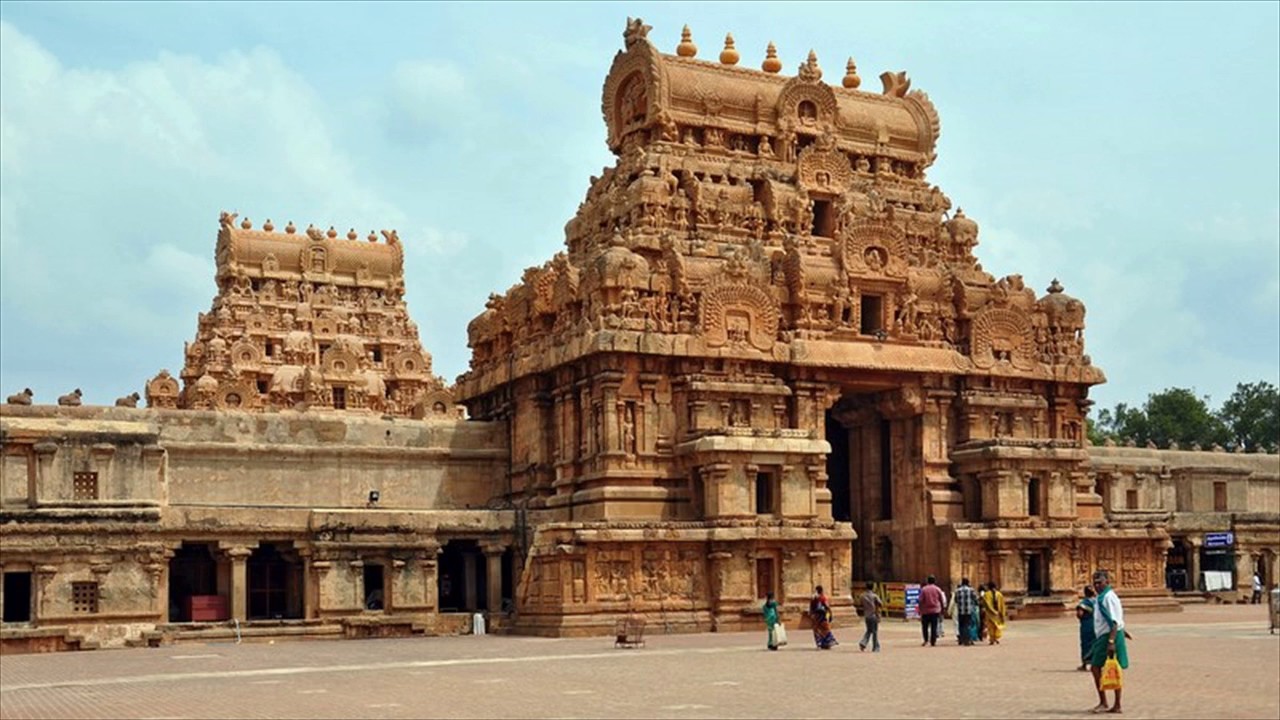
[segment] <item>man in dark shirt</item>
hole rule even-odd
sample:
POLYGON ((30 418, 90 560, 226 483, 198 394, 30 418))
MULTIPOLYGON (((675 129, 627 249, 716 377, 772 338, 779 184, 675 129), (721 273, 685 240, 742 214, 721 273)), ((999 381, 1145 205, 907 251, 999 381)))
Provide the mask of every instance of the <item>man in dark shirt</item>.
POLYGON ((936 577, 929 575, 919 594, 918 604, 924 641, 921 646, 927 645, 936 646, 939 623, 943 607, 943 597, 941 589, 936 585, 936 577))
POLYGON ((867 582, 865 592, 860 596, 858 601, 863 614, 866 630, 859 644, 860 651, 865 651, 869 638, 873 644, 873 652, 880 652, 880 646, 878 638, 879 610, 882 605, 882 601, 874 591, 874 586, 873 582, 867 582))
POLYGON ((960 586, 955 592, 956 612, 959 620, 960 634, 960 644, 973 646, 976 633, 975 625, 978 609, 978 599, 976 591, 970 586, 968 578, 962 578, 960 586))

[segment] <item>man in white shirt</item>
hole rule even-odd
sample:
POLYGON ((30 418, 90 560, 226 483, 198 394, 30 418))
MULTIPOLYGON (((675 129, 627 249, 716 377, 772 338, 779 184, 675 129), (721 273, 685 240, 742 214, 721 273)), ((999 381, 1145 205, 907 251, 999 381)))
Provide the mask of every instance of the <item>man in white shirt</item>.
POLYGON ((1121 701, 1122 689, 1114 689, 1115 696, 1114 703, 1108 708, 1105 691, 1100 688, 1103 666, 1109 656, 1114 656, 1122 669, 1127 669, 1129 665, 1125 640, 1125 626, 1121 601, 1110 585, 1109 571, 1100 569, 1093 574, 1093 586, 1097 594, 1094 613, 1094 626, 1095 638, 1092 649, 1090 666, 1100 702, 1092 709, 1093 713, 1121 713, 1121 701))
POLYGON ((1259 575, 1256 571, 1252 577, 1252 589, 1251 604, 1258 604, 1261 602, 1262 596, 1263 585, 1259 575))

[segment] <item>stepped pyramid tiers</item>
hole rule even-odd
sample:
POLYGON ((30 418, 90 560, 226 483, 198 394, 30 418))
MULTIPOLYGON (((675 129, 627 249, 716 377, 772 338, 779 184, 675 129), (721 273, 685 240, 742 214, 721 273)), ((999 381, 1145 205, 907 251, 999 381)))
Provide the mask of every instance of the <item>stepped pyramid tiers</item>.
POLYGON ((199 316, 195 341, 186 345, 181 390, 165 370, 146 387, 149 407, 267 411, 301 408, 421 417, 427 413, 452 413, 453 401, 443 382, 431 373, 431 356, 424 351, 404 301, 403 248, 394 229, 361 239, 353 229, 341 239, 334 228, 323 231, 313 226, 300 234, 291 223, 279 233, 269 221, 258 231, 247 218, 237 225, 235 214, 222 213, 216 249, 217 292, 210 311, 199 316))
POLYGON ((565 228, 567 248, 490 303, 468 328, 472 360, 457 389, 473 416, 512 423, 512 498, 544 512, 520 589, 524 622, 563 629, 610 613, 680 611, 718 627, 740 625, 765 588, 798 603, 820 582, 847 598, 850 577, 918 580, 927 574, 995 580, 1015 593, 1064 591, 1081 585, 1101 541, 1144 569, 1140 588, 1156 588, 1166 534, 1143 525, 1102 527, 1101 505, 1088 478, 1083 429, 1088 387, 1105 379, 1083 351, 1084 304, 1066 295, 1057 280, 1040 299, 1017 274, 995 279, 974 258, 980 227, 926 179, 940 132, 939 113, 903 72, 883 72, 881 93, 862 91, 837 73, 829 85, 812 50, 793 76, 698 58, 687 27, 675 55, 658 51, 639 20, 630 22, 604 84, 602 109, 616 163, 591 180, 585 199, 565 228))

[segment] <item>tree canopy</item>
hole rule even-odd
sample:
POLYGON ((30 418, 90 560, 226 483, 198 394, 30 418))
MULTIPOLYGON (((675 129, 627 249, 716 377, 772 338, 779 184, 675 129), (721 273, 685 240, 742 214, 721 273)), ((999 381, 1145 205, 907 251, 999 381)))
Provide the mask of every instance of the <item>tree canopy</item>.
POLYGON ((1164 448, 1175 446, 1186 449, 1196 446, 1207 448, 1217 445, 1230 449, 1275 451, 1280 442, 1280 393, 1275 385, 1265 381, 1238 383, 1235 392, 1216 410, 1211 409, 1209 397, 1196 395, 1193 389, 1171 388, 1149 395, 1142 408, 1121 403, 1110 409, 1100 409, 1095 420, 1090 418, 1088 430, 1090 441, 1099 446, 1110 440, 1118 444, 1154 445, 1164 448))

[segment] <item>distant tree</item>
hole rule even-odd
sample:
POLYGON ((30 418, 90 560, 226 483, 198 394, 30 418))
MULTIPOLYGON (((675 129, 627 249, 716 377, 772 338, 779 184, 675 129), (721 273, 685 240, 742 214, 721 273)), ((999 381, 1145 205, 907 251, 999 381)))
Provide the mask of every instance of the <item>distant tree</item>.
POLYGON ((1112 410, 1103 409, 1099 412, 1096 424, 1091 423, 1088 429, 1090 442, 1095 446, 1104 444, 1109 438, 1119 444, 1124 444, 1129 440, 1145 443, 1146 437, 1146 416, 1140 408, 1130 408, 1126 403, 1120 403, 1112 410))
POLYGON ((1136 439, 1140 445, 1150 440, 1160 447, 1168 447, 1171 442, 1176 442, 1184 447, 1197 443, 1206 449, 1213 444, 1227 444, 1230 434, 1226 426, 1215 413, 1210 410, 1208 397, 1198 397, 1192 390, 1183 388, 1170 388, 1150 395, 1143 409, 1144 426, 1136 439))
POLYGON ((1274 449, 1280 442, 1280 393, 1275 385, 1265 381, 1253 383, 1238 383, 1235 391, 1229 399, 1224 402, 1219 414, 1220 420, 1229 432, 1232 447, 1242 447, 1251 450, 1260 446, 1268 450, 1274 449))

